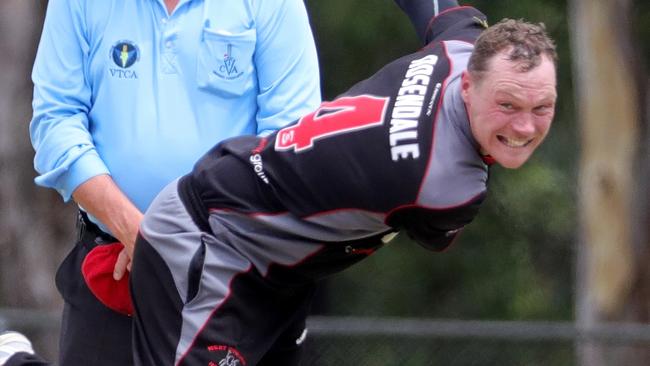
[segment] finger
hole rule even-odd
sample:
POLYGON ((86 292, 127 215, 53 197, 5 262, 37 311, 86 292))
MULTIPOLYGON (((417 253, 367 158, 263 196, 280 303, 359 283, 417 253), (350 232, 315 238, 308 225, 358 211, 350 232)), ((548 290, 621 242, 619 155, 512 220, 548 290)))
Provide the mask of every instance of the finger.
POLYGON ((115 265, 114 270, 113 276, 116 281, 118 281, 123 277, 126 270, 127 270, 127 266, 130 261, 128 254, 126 249, 123 249, 119 254, 115 265))

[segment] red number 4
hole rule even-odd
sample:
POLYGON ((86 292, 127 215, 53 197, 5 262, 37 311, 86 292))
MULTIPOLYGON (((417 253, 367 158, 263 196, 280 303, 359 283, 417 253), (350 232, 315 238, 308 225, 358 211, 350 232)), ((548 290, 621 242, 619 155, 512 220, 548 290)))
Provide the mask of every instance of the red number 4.
POLYGON ((366 95, 351 97, 343 97, 330 102, 325 102, 315 111, 301 118, 298 123, 280 130, 276 138, 275 145, 276 150, 292 150, 299 152, 311 148, 315 140, 335 135, 382 125, 386 108, 389 98, 385 97, 377 97, 366 95))

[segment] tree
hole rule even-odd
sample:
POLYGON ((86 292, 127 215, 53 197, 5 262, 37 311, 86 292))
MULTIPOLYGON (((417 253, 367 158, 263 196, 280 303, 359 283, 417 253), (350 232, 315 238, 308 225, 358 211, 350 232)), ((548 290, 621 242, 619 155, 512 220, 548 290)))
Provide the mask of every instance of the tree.
MULTIPOLYGON (((573 0, 571 5, 573 26, 574 68, 577 85, 578 115, 580 115, 582 156, 580 163, 579 191, 580 195, 581 238, 578 251, 576 317, 577 323, 584 328, 591 328, 608 321, 647 322, 650 308, 648 269, 648 226, 644 224, 644 213, 648 207, 646 200, 634 200, 644 194, 648 161, 646 154, 641 154, 644 141, 642 123, 642 91, 647 79, 634 63, 636 58, 630 24, 630 0, 573 0)), ((582 364, 592 366, 611 364, 650 364, 650 352, 629 348, 616 353, 593 341, 579 347, 579 357, 582 364)))

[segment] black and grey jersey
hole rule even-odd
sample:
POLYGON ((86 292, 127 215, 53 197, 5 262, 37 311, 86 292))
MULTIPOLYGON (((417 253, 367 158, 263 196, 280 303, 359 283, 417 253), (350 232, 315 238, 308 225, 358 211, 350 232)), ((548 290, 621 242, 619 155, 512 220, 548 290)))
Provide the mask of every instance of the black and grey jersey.
POLYGON ((460 93, 460 76, 465 69, 475 40, 484 28, 485 16, 472 7, 457 7, 434 17, 428 32, 431 42, 419 51, 395 60, 332 101, 322 103, 319 108, 290 125, 266 137, 246 136, 223 141, 201 158, 190 174, 182 178, 179 184, 180 197, 199 226, 214 233, 227 233, 229 242, 252 257, 264 257, 270 250, 274 260, 288 264, 299 260, 323 245, 381 237, 387 233, 403 230, 420 243, 432 249, 442 249, 450 243, 458 231, 474 218, 486 192, 488 168, 471 133, 468 117, 460 93))

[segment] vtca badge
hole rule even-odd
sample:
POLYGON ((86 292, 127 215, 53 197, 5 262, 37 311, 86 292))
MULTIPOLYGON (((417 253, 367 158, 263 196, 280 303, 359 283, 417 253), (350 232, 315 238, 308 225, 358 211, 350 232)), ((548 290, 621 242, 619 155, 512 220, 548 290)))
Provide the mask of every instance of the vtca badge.
POLYGON ((140 53, 138 47, 133 42, 125 40, 121 40, 111 47, 110 56, 111 60, 120 68, 109 68, 112 77, 123 79, 137 79, 137 73, 133 70, 129 70, 130 67, 139 60, 140 53))
POLYGON ((112 47, 111 51, 111 55, 112 59, 117 66, 124 69, 128 68, 134 64, 139 58, 139 51, 136 45, 129 41, 119 41, 112 47))
POLYGON ((236 79, 244 74, 238 70, 236 60, 232 53, 232 44, 227 44, 227 51, 224 55, 224 57, 220 64, 218 65, 217 69, 213 70, 214 74, 223 79, 229 80, 236 79))

